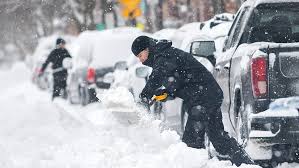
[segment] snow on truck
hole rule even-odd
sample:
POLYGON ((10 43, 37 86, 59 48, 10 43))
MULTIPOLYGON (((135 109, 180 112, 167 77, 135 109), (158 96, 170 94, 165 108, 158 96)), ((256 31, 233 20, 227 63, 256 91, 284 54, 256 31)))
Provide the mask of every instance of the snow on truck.
POLYGON ((299 161, 299 111, 295 106, 290 116, 288 110, 281 110, 277 112, 278 114, 273 115, 276 111, 269 108, 270 104, 285 98, 291 99, 299 95, 299 0, 248 0, 242 5, 237 14, 227 37, 225 41, 223 50, 221 54, 217 59, 213 74, 220 85, 224 93, 224 99, 222 108, 225 126, 229 126, 228 130, 246 149, 253 159, 258 160, 277 161, 299 161))

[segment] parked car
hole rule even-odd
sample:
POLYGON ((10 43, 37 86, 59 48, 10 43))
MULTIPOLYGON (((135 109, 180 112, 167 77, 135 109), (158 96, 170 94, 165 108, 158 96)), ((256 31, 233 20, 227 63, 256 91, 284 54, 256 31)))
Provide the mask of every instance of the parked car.
POLYGON ((268 0, 252 0, 244 3, 239 10, 226 39, 222 52, 217 58, 214 73, 215 78, 223 90, 224 96, 224 100, 221 108, 223 113, 224 121, 226 128, 238 141, 241 145, 245 146, 251 157, 256 160, 273 160, 277 162, 284 161, 298 161, 299 127, 299 117, 286 115, 287 112, 278 113, 274 116, 268 116, 267 113, 270 103, 282 98, 298 96, 299 76, 298 70, 299 62, 299 40, 298 36, 299 32, 299 1, 289 0, 280 1, 268 0))
POLYGON ((121 28, 117 28, 101 31, 87 31, 80 34, 76 42, 77 46, 74 50, 75 55, 74 64, 68 79, 68 91, 69 99, 71 103, 79 103, 83 105, 86 105, 92 102, 97 101, 97 95, 100 95, 105 89, 109 89, 113 80, 114 65, 118 62, 127 60, 131 52, 131 44, 136 37, 145 33, 135 28, 123 27, 121 28))

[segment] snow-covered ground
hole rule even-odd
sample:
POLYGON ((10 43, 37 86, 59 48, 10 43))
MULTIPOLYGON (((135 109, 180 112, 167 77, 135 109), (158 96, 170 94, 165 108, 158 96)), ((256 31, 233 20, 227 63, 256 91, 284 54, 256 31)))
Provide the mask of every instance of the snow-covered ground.
MULTIPOLYGON (((50 93, 42 92, 29 82, 30 73, 23 63, 17 63, 11 71, 0 72, 0 106, 0 167, 3 168, 161 168, 206 168, 233 167, 229 161, 219 161, 216 159, 208 160, 207 151, 189 148, 183 143, 181 143, 178 135, 174 131, 166 130, 162 130, 159 121, 155 121, 144 115, 139 123, 135 125, 126 125, 120 124, 104 105, 99 103, 90 105, 86 107, 76 106, 69 105, 65 100, 58 99, 51 103, 50 93)), ((298 167, 298 164, 289 164, 285 163, 279 167, 283 168, 298 167)), ((240 167, 259 167, 255 166, 243 165, 240 167)), ((110 104, 106 102, 105 105, 110 104)))

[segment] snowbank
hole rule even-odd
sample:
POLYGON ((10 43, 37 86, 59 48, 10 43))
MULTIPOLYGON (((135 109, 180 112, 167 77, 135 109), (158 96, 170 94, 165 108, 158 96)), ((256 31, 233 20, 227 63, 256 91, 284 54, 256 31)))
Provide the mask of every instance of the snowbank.
POLYGON ((101 96, 101 99, 104 106, 109 109, 113 108, 122 109, 120 110, 127 109, 133 109, 134 107, 134 99, 133 95, 129 92, 127 88, 123 87, 116 87, 118 88, 113 88, 106 91, 105 92, 103 96, 101 96))

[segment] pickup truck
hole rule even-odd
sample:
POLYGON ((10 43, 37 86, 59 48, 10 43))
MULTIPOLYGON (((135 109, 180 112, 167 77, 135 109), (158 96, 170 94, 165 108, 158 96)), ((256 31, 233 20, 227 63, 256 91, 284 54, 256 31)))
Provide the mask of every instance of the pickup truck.
POLYGON ((281 112, 275 115, 258 115, 268 112, 271 103, 282 98, 287 98, 299 96, 299 0, 249 0, 244 2, 237 13, 230 30, 225 40, 223 50, 217 58, 213 75, 222 88, 224 95, 224 100, 222 105, 223 121, 227 131, 238 140, 239 144, 244 146, 251 157, 255 160, 263 160, 279 162, 299 160, 299 112, 295 115, 287 115, 287 112, 281 112))

